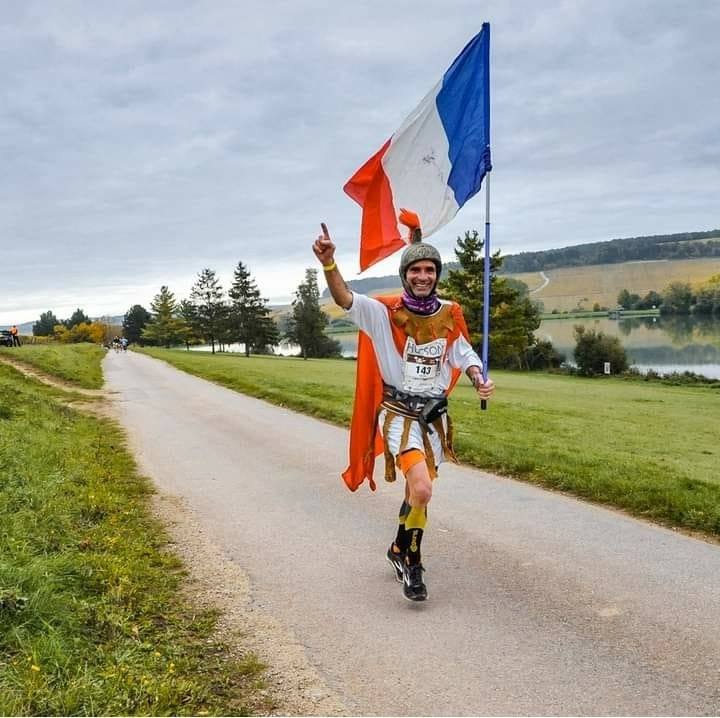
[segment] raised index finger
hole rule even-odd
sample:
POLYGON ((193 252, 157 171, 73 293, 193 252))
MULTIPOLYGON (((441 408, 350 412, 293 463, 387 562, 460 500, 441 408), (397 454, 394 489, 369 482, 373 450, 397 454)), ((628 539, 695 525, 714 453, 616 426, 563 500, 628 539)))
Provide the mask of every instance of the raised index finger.
POLYGON ((325 223, 321 221, 321 228, 325 239, 330 240, 330 237, 329 232, 325 223))

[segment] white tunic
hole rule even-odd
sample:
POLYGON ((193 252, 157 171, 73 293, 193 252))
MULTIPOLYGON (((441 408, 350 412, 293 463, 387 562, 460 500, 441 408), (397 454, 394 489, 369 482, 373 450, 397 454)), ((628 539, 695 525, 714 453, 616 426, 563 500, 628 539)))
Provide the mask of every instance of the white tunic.
MULTIPOLYGON (((434 340, 418 346, 412 337, 407 338, 403 354, 399 354, 393 337, 389 311, 383 303, 371 297, 353 292, 353 302, 346 315, 372 339, 379 369, 384 383, 406 392, 423 397, 444 395, 450 386, 453 368, 464 372, 471 366, 483 367, 480 358, 462 334, 449 345, 446 338, 434 340)), ((385 438, 394 456, 399 452, 403 423, 402 417, 395 417, 385 438)), ((414 420, 406 449, 416 448, 424 452, 421 426, 414 420)), ((435 432, 429 435, 437 465, 444 459, 439 436, 435 432)), ((382 428, 385 414, 384 410, 378 419, 382 428)), ((450 304, 441 299, 441 304, 450 304)))

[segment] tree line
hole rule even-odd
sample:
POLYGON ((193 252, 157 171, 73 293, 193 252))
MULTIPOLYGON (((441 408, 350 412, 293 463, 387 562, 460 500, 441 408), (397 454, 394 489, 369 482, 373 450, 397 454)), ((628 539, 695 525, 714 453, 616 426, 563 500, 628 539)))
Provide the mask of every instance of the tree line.
POLYGON ((114 326, 103 320, 93 321, 79 308, 68 320, 59 320, 53 311, 43 312, 33 326, 33 336, 49 337, 62 342, 88 342, 109 344, 114 336, 121 334, 133 343, 166 346, 209 344, 213 353, 232 343, 244 344, 245 353, 272 353, 272 347, 282 339, 298 345, 303 358, 336 357, 341 355, 341 344, 324 334, 330 320, 320 307, 316 269, 306 269, 305 279, 297 288, 290 315, 279 319, 274 317, 266 299, 262 297, 255 280, 245 265, 240 261, 234 271, 232 284, 226 294, 214 270, 206 268, 199 273, 188 298, 178 301, 168 286, 163 286, 153 300, 149 310, 139 304, 134 305, 124 314, 122 326, 114 326))
POLYGON ((58 319, 54 312, 50 310, 41 314, 39 318, 33 325, 33 337, 51 337, 56 340, 65 343, 75 343, 86 342, 108 344, 113 334, 119 332, 119 327, 114 326, 104 319, 96 320, 90 319, 81 308, 77 308, 68 319, 58 319))
POLYGON ((57 327, 63 327, 68 330, 70 330, 81 324, 91 324, 92 320, 88 317, 82 309, 78 308, 73 313, 69 319, 59 320, 52 311, 48 311, 41 314, 38 320, 33 324, 33 336, 48 336, 52 335, 57 327))
POLYGON ((168 347, 182 345, 208 344, 212 352, 223 351, 228 344, 242 344, 246 355, 272 353, 272 349, 282 339, 298 345, 303 358, 318 358, 340 356, 340 344, 325 334, 329 318, 320 308, 316 269, 307 269, 304 280, 295 291, 291 314, 280 323, 273 314, 250 272, 243 262, 239 262, 234 272, 232 283, 226 294, 215 271, 207 268, 200 271, 188 298, 178 301, 168 286, 163 286, 153 300, 149 311, 140 305, 135 305, 124 315, 123 332, 130 342, 153 344, 168 347))
MULTIPOLYGON (((168 286, 162 286, 148 309, 136 303, 123 316, 122 333, 131 342, 169 347, 207 343, 213 353, 224 350, 229 343, 243 344, 246 355, 268 353, 283 339, 300 347, 300 353, 305 359, 341 356, 340 343, 325 333, 330 319, 321 309, 317 270, 309 268, 295 292, 290 313, 285 316, 274 316, 250 272, 242 262, 238 262, 231 285, 226 293, 213 269, 206 268, 200 271, 187 299, 178 300, 168 286)), ((565 358, 554 350, 550 342, 539 340, 534 333, 541 323, 538 307, 529 299, 527 285, 500 274, 504 259, 496 251, 491 260, 490 354, 492 366, 514 369, 538 369, 559 366, 565 358)), ((439 285, 439 294, 456 300, 462 307, 469 327, 471 343, 479 351, 482 341, 483 291, 483 237, 474 229, 457 238, 456 262, 446 265, 446 275, 439 285)), ((35 326, 55 331, 58 322, 49 311, 35 326)))
MULTIPOLYGON (((330 323, 319 302, 318 270, 309 268, 296 289, 289 316, 274 316, 251 274, 242 262, 238 262, 230 289, 224 291, 214 270, 206 268, 200 272, 188 298, 179 301, 167 286, 162 286, 148 310, 136 303, 123 317, 122 332, 130 342, 153 344, 166 347, 207 343, 213 352, 222 351, 230 343, 244 344, 245 354, 270 353, 281 338, 298 345, 303 358, 340 357, 340 344, 325 333, 330 323)), ((491 258, 490 359, 492 367, 512 369, 542 369, 559 367, 566 361, 550 342, 538 339, 535 333, 540 324, 540 308, 529 299, 528 286, 503 274, 505 259, 497 251, 491 258)), ((484 276, 483 237, 474 229, 457 238, 456 262, 445 264, 445 276, 437 287, 440 295, 457 300, 463 309, 474 348, 481 352, 484 276)), ((674 282, 661 292, 650 291, 643 298, 624 289, 618 296, 618 304, 626 309, 659 308, 662 314, 720 316, 720 275, 716 275, 694 290, 689 283, 674 282)), ((577 371, 583 374, 620 373, 628 369, 627 358, 619 339, 577 325, 575 329, 577 371)), ((108 323, 91 321, 80 308, 69 319, 60 321, 51 311, 43 313, 33 327, 34 335, 51 335, 63 341, 99 341, 103 331, 107 342, 108 323)))
POLYGON ((509 273, 531 272, 566 267, 619 263, 631 261, 656 260, 662 259, 669 260, 714 257, 720 257, 720 229, 704 232, 695 232, 616 239, 556 249, 531 252, 523 252, 506 257, 503 270, 509 273))
MULTIPOLYGON (((206 269, 201 272, 188 300, 178 302, 167 287, 163 287, 152 303, 150 313, 136 305, 125 316, 124 333, 132 341, 150 342, 167 347, 184 343, 206 342, 214 353, 216 346, 236 341, 244 344, 246 354, 267 352, 282 338, 299 346, 303 358, 340 356, 341 345, 325 332, 330 320, 321 308, 317 269, 306 269, 305 279, 297 288, 289 316, 278 319, 273 317, 247 269, 240 262, 226 300, 214 271, 206 269)), ((491 260, 491 295, 489 348, 494 366, 516 369, 533 369, 559 365, 565 359, 555 351, 549 342, 538 340, 534 333, 540 323, 539 310, 529 299, 526 285, 512 278, 498 276, 503 260, 498 251, 491 260)), ((455 299, 462 306, 470 331, 471 343, 479 350, 482 340, 483 282, 483 239, 477 231, 469 231, 457 239, 456 263, 451 264, 447 276, 439 285, 439 294, 455 299)))
MULTIPOLYGON (((661 259, 667 260, 712 257, 720 257, 720 229, 704 232, 696 232, 617 239, 562 248, 506 255, 503 259, 501 273, 507 274, 539 271, 567 267, 661 259)), ((370 277, 348 281, 349 288, 365 293, 375 290, 400 287, 399 277, 395 274, 379 277, 370 277)), ((448 270, 459 269, 458 263, 449 263, 448 270)), ((321 296, 330 296, 326 289, 321 296)))
POLYGON ((658 308, 661 314, 695 315, 709 317, 720 317, 720 275, 715 275, 695 289, 690 283, 677 281, 670 284, 660 293, 651 290, 643 297, 624 289, 618 294, 617 301, 622 308, 632 310, 658 308))

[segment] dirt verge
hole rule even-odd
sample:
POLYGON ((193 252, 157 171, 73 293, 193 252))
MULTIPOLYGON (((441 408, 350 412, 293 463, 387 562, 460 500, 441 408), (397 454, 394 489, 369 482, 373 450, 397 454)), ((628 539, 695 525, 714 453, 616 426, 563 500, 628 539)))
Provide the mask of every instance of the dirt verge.
POLYGON ((103 398, 107 393, 103 390, 85 389, 62 379, 50 375, 32 366, 7 356, 0 356, 0 362, 7 364, 15 369, 25 376, 35 379, 49 386, 66 391, 71 391, 86 397, 103 398))
MULTIPOLYGON (((338 697, 330 690, 307 659, 304 648, 286 628, 253 604, 251 585, 247 575, 210 540, 188 507, 178 497, 157 493, 152 496, 151 509, 167 530, 172 542, 169 547, 182 561, 188 573, 182 587, 189 603, 200 608, 212 608, 219 612, 217 634, 235 657, 242 658, 251 653, 267 667, 262 675, 263 688, 259 689, 253 702, 254 715, 309 716, 340 716, 349 715, 338 697)), ((0 362, 6 363, 25 375, 50 386, 75 394, 75 398, 60 403, 77 410, 117 421, 116 405, 106 400, 111 397, 107 391, 83 389, 22 363, 0 356, 0 362)))
POLYGON ((181 498, 156 493, 151 504, 155 514, 167 528, 173 542, 170 549, 183 560, 189 574, 184 586, 193 604, 205 608, 215 608, 220 612, 218 631, 232 651, 235 644, 238 658, 251 652, 267 667, 263 675, 264 687, 258 692, 256 710, 258 715, 307 716, 340 716, 348 714, 337 696, 330 691, 320 676, 308 661, 303 647, 288 630, 253 604, 251 585, 245 572, 224 554, 221 549, 211 541, 181 498))

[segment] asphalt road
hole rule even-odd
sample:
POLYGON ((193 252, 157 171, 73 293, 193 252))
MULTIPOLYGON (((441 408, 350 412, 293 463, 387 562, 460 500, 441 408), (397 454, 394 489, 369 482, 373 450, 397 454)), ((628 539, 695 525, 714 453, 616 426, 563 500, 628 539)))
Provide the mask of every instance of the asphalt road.
MULTIPOLYGON (((720 711, 720 547, 522 483, 462 467, 444 466, 436 485, 423 546, 430 599, 424 604, 407 603, 383 556, 394 534, 402 484, 386 485, 378 475, 378 491, 347 492, 338 476, 346 461, 347 431, 229 391, 139 354, 110 354, 105 365, 108 389, 117 392, 121 417, 144 468, 161 490, 185 498, 207 531, 250 576, 255 603, 292 629, 306 648, 307 657, 353 713, 365 715, 717 715, 720 711)), ((477 421, 493 421, 490 412, 477 421)))

